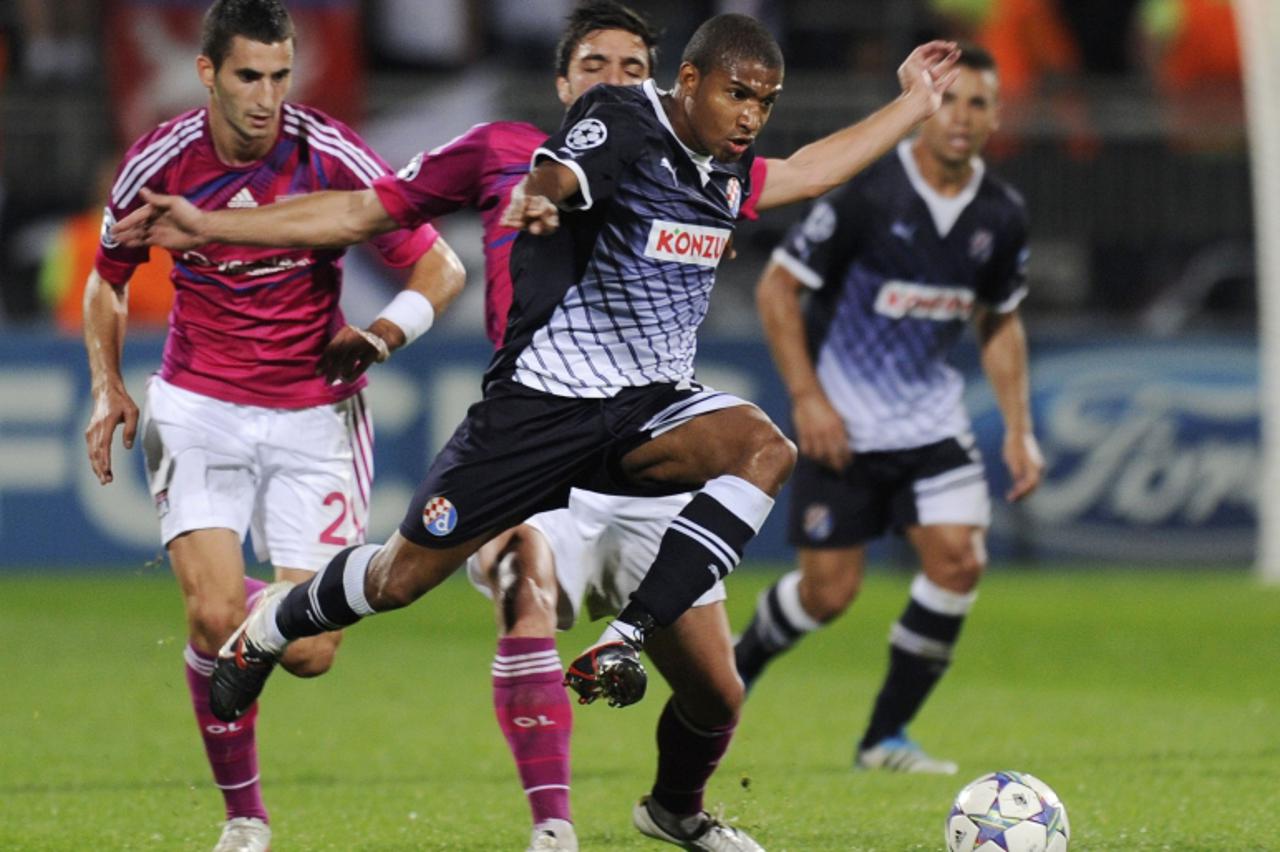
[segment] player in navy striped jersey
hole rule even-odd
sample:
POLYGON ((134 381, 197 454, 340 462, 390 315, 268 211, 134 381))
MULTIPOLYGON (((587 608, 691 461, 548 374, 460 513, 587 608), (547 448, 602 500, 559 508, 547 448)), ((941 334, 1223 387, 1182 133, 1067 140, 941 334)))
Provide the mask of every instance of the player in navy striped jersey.
MULTIPOLYGON (((374 557, 354 564, 339 558, 319 577, 256 609, 225 654, 212 691, 218 711, 233 719, 257 695, 280 653, 292 640, 407 605, 434 587, 492 535, 531 513, 562 504, 571 486, 616 494, 702 489, 670 526, 651 569, 615 625, 620 636, 609 656, 633 659, 647 632, 672 624, 692 602, 731 570, 764 518, 794 462, 794 448, 757 408, 695 384, 692 375, 694 332, 703 318, 715 266, 742 206, 750 198, 760 209, 813 197, 847 180, 934 111, 954 77, 955 45, 936 41, 915 50, 900 70, 904 94, 863 121, 769 164, 765 184, 752 186, 752 145, 782 87, 782 60, 776 44, 757 22, 742 15, 722 15, 701 26, 685 51, 675 89, 599 86, 582 96, 514 195, 504 219, 529 231, 518 239, 511 261, 515 292, 505 343, 487 373, 484 395, 435 460, 396 534, 374 557), (552 239, 540 238, 559 226, 559 203, 565 206, 566 229, 552 239)), ((578 660, 580 691, 622 704, 639 699, 643 681, 595 679, 598 647, 578 660)))
MULTIPOLYGON (((939 42, 917 48, 900 69, 904 94, 871 117, 779 160, 756 161, 750 149, 782 87, 782 60, 776 44, 756 21, 727 14, 705 23, 687 46, 675 88, 598 86, 578 100, 560 131, 534 156, 535 170, 514 192, 503 221, 530 232, 519 237, 510 259, 515 295, 504 342, 486 376, 485 393, 433 464, 395 536, 377 553, 335 560, 319 581, 302 584, 282 599, 264 600, 226 651, 214 704, 231 719, 259 692, 285 645, 297 638, 410 603, 435 586, 490 537, 535 512, 563 505, 572 486, 608 493, 651 495, 701 488, 663 537, 655 560, 615 627, 622 639, 593 649, 571 665, 570 682, 586 698, 629 704, 643 693, 643 670, 634 665, 645 633, 671 624, 733 567, 770 508, 794 461, 794 448, 756 407, 693 382, 694 334, 703 317, 713 276, 737 218, 745 210, 809 199, 845 181, 936 109, 954 76, 955 46, 939 42), (547 239, 560 222, 558 203, 564 206, 564 231, 547 239)), ((731 654, 713 664, 732 672, 731 654)))
POLYGON ((1005 423, 1003 455, 1013 481, 1008 500, 1019 500, 1037 488, 1043 464, 1031 423, 1024 330, 1017 309, 1026 293, 1027 217, 1020 195, 987 172, 979 153, 997 125, 998 83, 993 61, 983 50, 965 47, 958 79, 920 133, 813 208, 777 249, 758 286, 758 300, 771 350, 792 399, 795 432, 801 455, 794 478, 789 528, 800 566, 766 591, 735 649, 738 668, 749 686, 771 658, 844 611, 856 597, 862 579, 865 543, 891 529, 904 532, 921 560, 907 607, 890 632, 890 667, 855 758, 858 767, 952 773, 956 764, 929 757, 905 736, 905 729, 945 671, 986 561, 983 537, 991 513, 984 471, 962 403, 963 383, 947 359, 971 318, 978 333, 982 361, 1005 423), (799 295, 811 292, 803 316, 799 295))

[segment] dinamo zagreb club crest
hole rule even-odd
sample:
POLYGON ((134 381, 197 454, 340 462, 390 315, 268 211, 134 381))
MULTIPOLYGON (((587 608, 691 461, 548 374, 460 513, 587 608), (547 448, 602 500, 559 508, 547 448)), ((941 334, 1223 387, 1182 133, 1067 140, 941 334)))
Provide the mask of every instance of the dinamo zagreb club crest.
POLYGON ((736 218, 740 212, 741 202, 741 182, 735 177, 730 177, 726 185, 725 195, 731 217, 736 218))
POLYGON ((806 507, 803 514, 803 524, 804 530, 809 540, 816 542, 824 541, 829 538, 834 530, 834 522, 831 510, 827 504, 819 503, 813 503, 806 507))
POLYGON ((446 536, 453 531, 456 526, 458 517, 456 509, 446 497, 436 496, 427 501, 422 513, 423 525, 427 532, 438 537, 446 536))

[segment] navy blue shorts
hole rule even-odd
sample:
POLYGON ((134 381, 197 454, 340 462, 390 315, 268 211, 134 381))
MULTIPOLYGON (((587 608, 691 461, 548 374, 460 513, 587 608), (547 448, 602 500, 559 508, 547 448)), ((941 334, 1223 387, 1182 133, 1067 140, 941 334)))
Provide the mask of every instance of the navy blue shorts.
POLYGON ((488 386, 484 399, 473 405, 420 484, 399 528, 403 537, 430 549, 448 549, 485 534, 495 534, 537 513, 565 506, 572 487, 610 494, 654 496, 688 490, 689 485, 669 486, 631 481, 622 473, 621 460, 633 448, 702 414, 744 403, 741 399, 691 383, 651 385, 627 389, 608 399, 587 399, 555 396, 505 380, 488 386))
POLYGON ((916 524, 959 524, 986 527, 990 519, 990 503, 982 460, 969 435, 911 449, 857 453, 844 471, 836 472, 802 455, 793 474, 788 520, 788 540, 794 546, 808 548, 837 548, 858 546, 891 530, 900 532, 916 524))

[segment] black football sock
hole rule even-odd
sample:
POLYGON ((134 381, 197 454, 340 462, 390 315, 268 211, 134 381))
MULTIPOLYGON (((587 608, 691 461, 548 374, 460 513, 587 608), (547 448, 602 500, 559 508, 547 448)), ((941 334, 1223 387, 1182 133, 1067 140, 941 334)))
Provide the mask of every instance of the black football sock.
POLYGON ((773 504, 773 499, 751 483, 734 476, 721 476, 709 482, 672 521, 662 539, 655 560, 618 620, 640 627, 646 619, 657 627, 668 627, 704 593, 736 567, 747 543, 760 528, 773 504))
POLYGON ((370 560, 380 549, 380 545, 363 545, 343 550, 323 569, 309 580, 294 587, 281 602, 276 617, 276 624, 283 637, 291 640, 344 628, 373 613, 364 595, 364 576, 370 560))
POLYGON ((876 700, 868 727, 859 745, 860 749, 870 748, 886 738, 897 735, 914 717, 947 669, 964 620, 976 597, 976 593, 960 594, 940 588, 921 574, 913 581, 909 603, 890 632, 890 656, 888 672, 876 700))
POLYGON ((760 595, 753 618, 735 645, 735 660, 738 671, 748 689, 773 657, 790 648, 807 633, 817 629, 821 624, 810 616, 800 603, 798 588, 801 576, 800 571, 792 571, 780 579, 760 595))

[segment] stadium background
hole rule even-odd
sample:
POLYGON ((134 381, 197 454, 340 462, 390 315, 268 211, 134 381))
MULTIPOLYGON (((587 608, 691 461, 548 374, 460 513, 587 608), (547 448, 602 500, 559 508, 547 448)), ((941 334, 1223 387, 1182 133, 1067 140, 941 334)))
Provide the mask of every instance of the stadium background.
MULTIPOLYGON (((786 92, 758 147, 765 155, 784 152, 867 113, 895 92, 893 69, 914 43, 933 35, 970 36, 991 46, 1004 70, 1004 126, 989 150, 989 163, 1025 193, 1032 215, 1031 295, 1026 305, 1037 423, 1049 466, 1041 492, 1021 506, 998 510, 992 550, 999 564, 1085 563, 1248 565, 1255 557, 1260 443, 1254 242, 1249 160, 1232 5, 1224 0, 764 0, 634 0, 665 29, 657 78, 670 81, 681 46, 698 21, 720 9, 754 12, 778 34, 788 58, 786 92)), ((162 118, 204 101, 192 67, 202 0, 18 0, 0 8, 0 149, 3 153, 0 266, 0 567, 46 565, 109 570, 157 557, 156 525, 135 451, 109 489, 96 485, 83 454, 89 385, 76 323, 85 256, 92 251, 103 175, 131 139, 162 118)), ((569 0, 292 0, 300 37, 294 100, 313 103, 354 124, 394 167, 485 119, 517 117, 552 129, 560 114, 551 86, 550 52, 569 0)), ((431 455, 476 395, 484 363, 478 219, 458 215, 441 226, 470 269, 468 292, 427 337, 374 372, 372 396, 378 432, 374 538, 390 530, 431 455)), ((751 295, 756 274, 797 210, 772 212, 739 233, 737 259, 723 267, 704 336, 698 371, 706 382, 757 400, 780 421, 788 407, 762 341, 751 295)), ((149 304, 138 282, 125 360, 134 394, 159 359, 164 311, 149 304)), ((351 253, 345 303, 350 319, 366 321, 397 286, 368 254, 351 253)), ((959 359, 971 377, 971 406, 996 493, 1003 492, 999 421, 969 346, 959 359)), ((778 512, 750 555, 786 559, 778 512)), ((904 562, 902 548, 890 544, 881 561, 904 562)))

